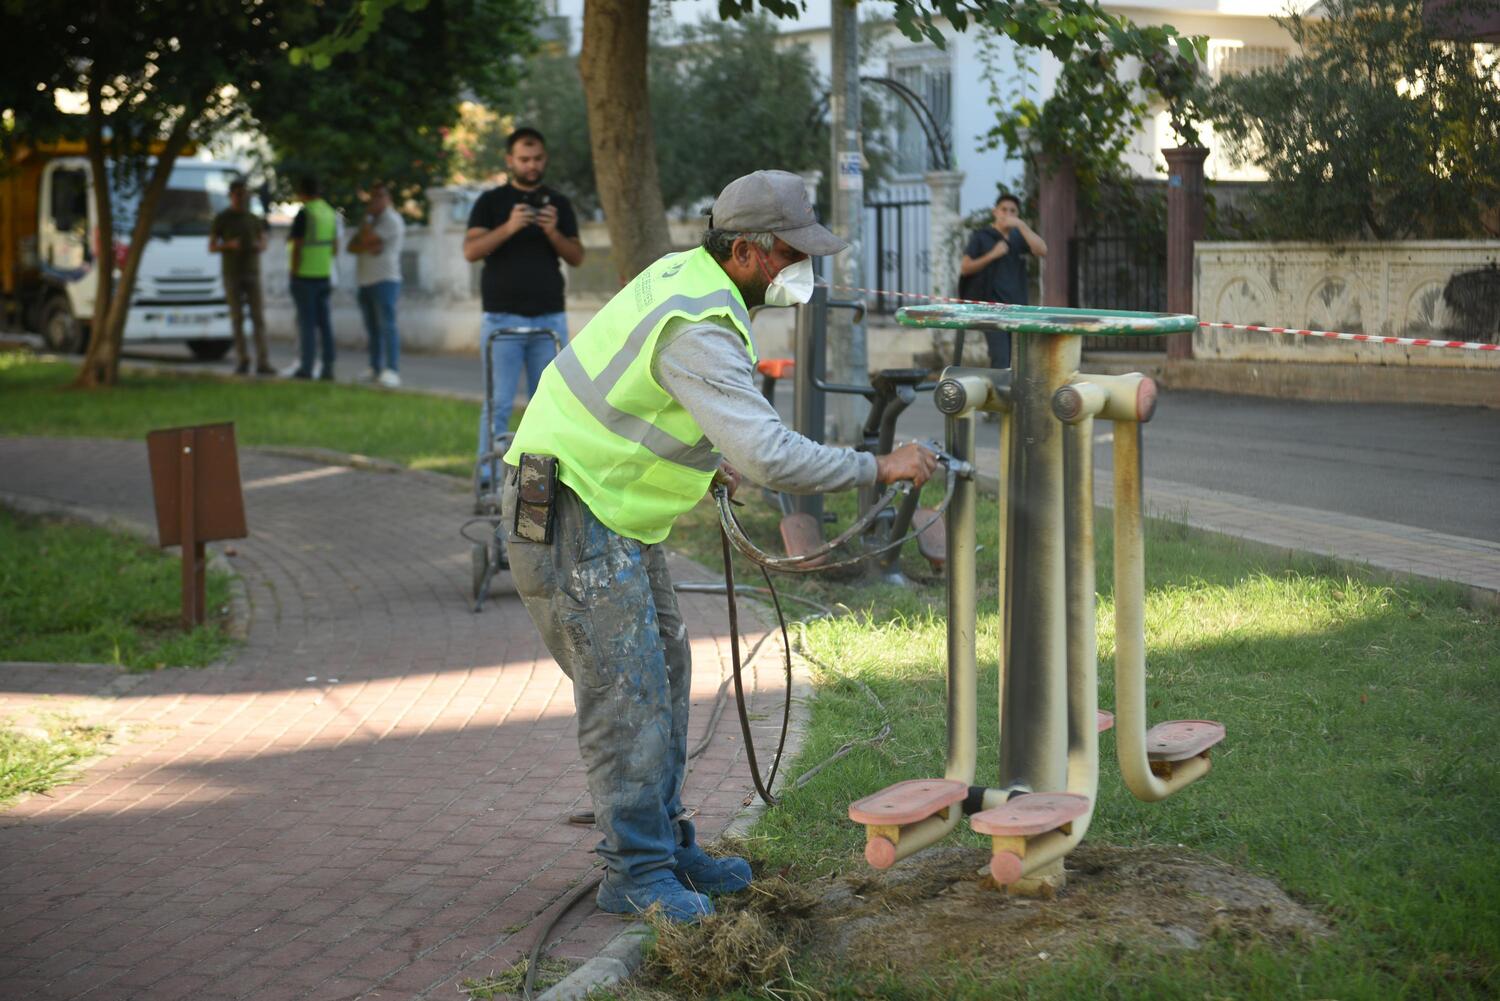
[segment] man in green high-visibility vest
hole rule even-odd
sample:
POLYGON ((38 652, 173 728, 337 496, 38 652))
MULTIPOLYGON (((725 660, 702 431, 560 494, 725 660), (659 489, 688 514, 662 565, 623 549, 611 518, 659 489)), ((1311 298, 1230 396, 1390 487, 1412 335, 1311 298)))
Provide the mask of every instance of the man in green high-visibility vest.
POLYGON ((607 872, 596 899, 603 910, 625 914, 657 906, 671 919, 687 922, 714 911, 709 895, 747 888, 752 873, 743 858, 711 858, 699 847, 680 798, 686 757, 691 664, 688 639, 660 546, 677 518, 701 500, 722 465, 733 483, 740 472, 774 489, 800 493, 836 491, 905 479, 923 483, 935 469, 936 457, 916 444, 879 456, 815 443, 786 427, 756 386, 749 310, 764 305, 789 306, 809 301, 814 283, 810 257, 840 252, 848 246, 818 223, 801 177, 782 171, 759 171, 730 183, 715 201, 702 247, 655 261, 606 304, 546 369, 507 454, 502 500, 513 579, 526 608, 558 663, 573 681, 580 742, 607 872))
POLYGON ((331 206, 320 196, 318 180, 310 174, 299 179, 297 193, 304 206, 294 219, 289 236, 290 268, 290 289, 296 310, 299 339, 299 365, 292 377, 302 379, 313 378, 316 349, 321 349, 320 379, 330 381, 334 378, 335 348, 331 316, 331 279, 337 235, 337 217, 331 206))

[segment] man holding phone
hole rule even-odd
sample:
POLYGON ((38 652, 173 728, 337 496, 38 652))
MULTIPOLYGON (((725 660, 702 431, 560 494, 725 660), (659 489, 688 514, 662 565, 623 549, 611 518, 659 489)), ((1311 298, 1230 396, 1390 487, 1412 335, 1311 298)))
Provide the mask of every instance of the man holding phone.
MULTIPOLYGON (((993 224, 975 231, 971 234, 960 263, 960 297, 972 300, 1023 305, 1028 304, 1026 254, 1042 258, 1047 256, 1047 245, 1021 217, 1019 198, 1009 193, 1001 193, 992 211, 993 224)), ((985 331, 992 368, 1009 368, 1011 364, 1011 344, 1009 331, 985 331)))
MULTIPOLYGON (((507 137, 508 182, 481 195, 470 213, 463 248, 466 261, 484 261, 481 277, 482 311, 481 342, 497 329, 525 327, 552 331, 563 344, 567 339, 563 276, 559 261, 578 267, 585 257, 572 204, 564 195, 542 184, 548 160, 544 138, 538 130, 522 126, 507 137)), ((494 397, 487 401, 480 421, 489 421, 494 436, 506 433, 521 372, 526 371, 528 399, 536 393, 541 374, 556 350, 551 334, 539 333, 498 344, 492 356, 494 397)), ((480 424, 479 445, 484 446, 484 425, 480 424)))

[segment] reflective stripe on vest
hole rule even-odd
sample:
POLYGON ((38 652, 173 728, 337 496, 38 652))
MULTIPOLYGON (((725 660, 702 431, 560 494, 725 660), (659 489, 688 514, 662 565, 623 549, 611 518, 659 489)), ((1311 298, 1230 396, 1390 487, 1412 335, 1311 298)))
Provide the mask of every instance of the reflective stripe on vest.
POLYGON ((300 264, 294 277, 309 278, 326 278, 331 276, 336 236, 336 216, 330 205, 323 199, 315 199, 306 203, 303 210, 306 214, 306 227, 301 238, 300 264))
POLYGON ((728 311, 746 328, 749 324, 748 312, 732 293, 719 292, 696 298, 680 295, 669 298, 639 322, 598 377, 590 379, 575 353, 564 351, 554 362, 566 385, 599 423, 623 438, 638 442, 659 458, 702 471, 712 472, 718 465, 718 454, 706 437, 700 437, 696 443, 687 445, 641 418, 616 408, 606 398, 636 358, 656 327, 664 323, 670 314, 698 315, 717 310, 728 311))
POLYGON ((505 461, 516 465, 521 452, 538 452, 559 458, 560 475, 602 523, 617 533, 651 543, 664 539, 675 520, 701 498, 721 457, 689 414, 657 384, 651 370, 656 340, 670 319, 681 317, 694 321, 723 319, 740 334, 752 364, 755 356, 749 337, 749 313, 732 284, 706 251, 700 249, 660 259, 617 294, 544 372, 538 391, 527 408, 505 461))

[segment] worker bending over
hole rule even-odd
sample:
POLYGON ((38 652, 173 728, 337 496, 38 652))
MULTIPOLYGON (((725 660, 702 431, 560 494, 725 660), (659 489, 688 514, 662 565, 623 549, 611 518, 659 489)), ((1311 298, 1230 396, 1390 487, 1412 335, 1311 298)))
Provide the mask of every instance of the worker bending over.
POLYGON ((502 500, 513 580, 528 612, 560 666, 573 682, 581 751, 607 869, 597 900, 602 910, 625 914, 657 905, 673 920, 690 921, 714 911, 708 895, 741 890, 750 884, 751 870, 743 858, 712 858, 699 847, 679 797, 686 764, 691 669, 689 644, 661 547, 677 518, 700 502, 721 466, 733 482, 739 472, 772 489, 796 493, 828 492, 902 480, 924 483, 937 465, 934 454, 915 444, 881 456, 817 444, 786 427, 755 385, 749 310, 764 305, 789 306, 809 301, 814 286, 810 256, 839 253, 848 245, 818 223, 800 177, 784 171, 759 171, 731 182, 715 200, 701 248, 667 255, 644 270, 611 299, 545 371, 507 454, 502 500))

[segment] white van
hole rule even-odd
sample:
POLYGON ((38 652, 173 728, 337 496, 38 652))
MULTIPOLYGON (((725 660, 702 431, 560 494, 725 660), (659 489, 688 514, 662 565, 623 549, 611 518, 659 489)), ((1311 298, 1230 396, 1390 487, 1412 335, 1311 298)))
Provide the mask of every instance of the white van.
MULTIPOLYGON (((206 249, 213 216, 228 206, 228 183, 241 173, 233 163, 178 160, 160 201, 140 266, 123 336, 125 345, 147 342, 185 342, 195 356, 209 360, 222 358, 232 346, 229 312, 220 275, 220 259, 206 249)), ((38 172, 37 217, 34 247, 23 247, 19 260, 20 279, 15 290, 28 300, 21 312, 27 327, 41 333, 53 350, 80 350, 86 342, 97 289, 96 257, 102 256, 118 270, 128 248, 144 181, 117 180, 113 200, 115 247, 99 255, 89 160, 80 156, 61 156, 48 160, 38 172)))

